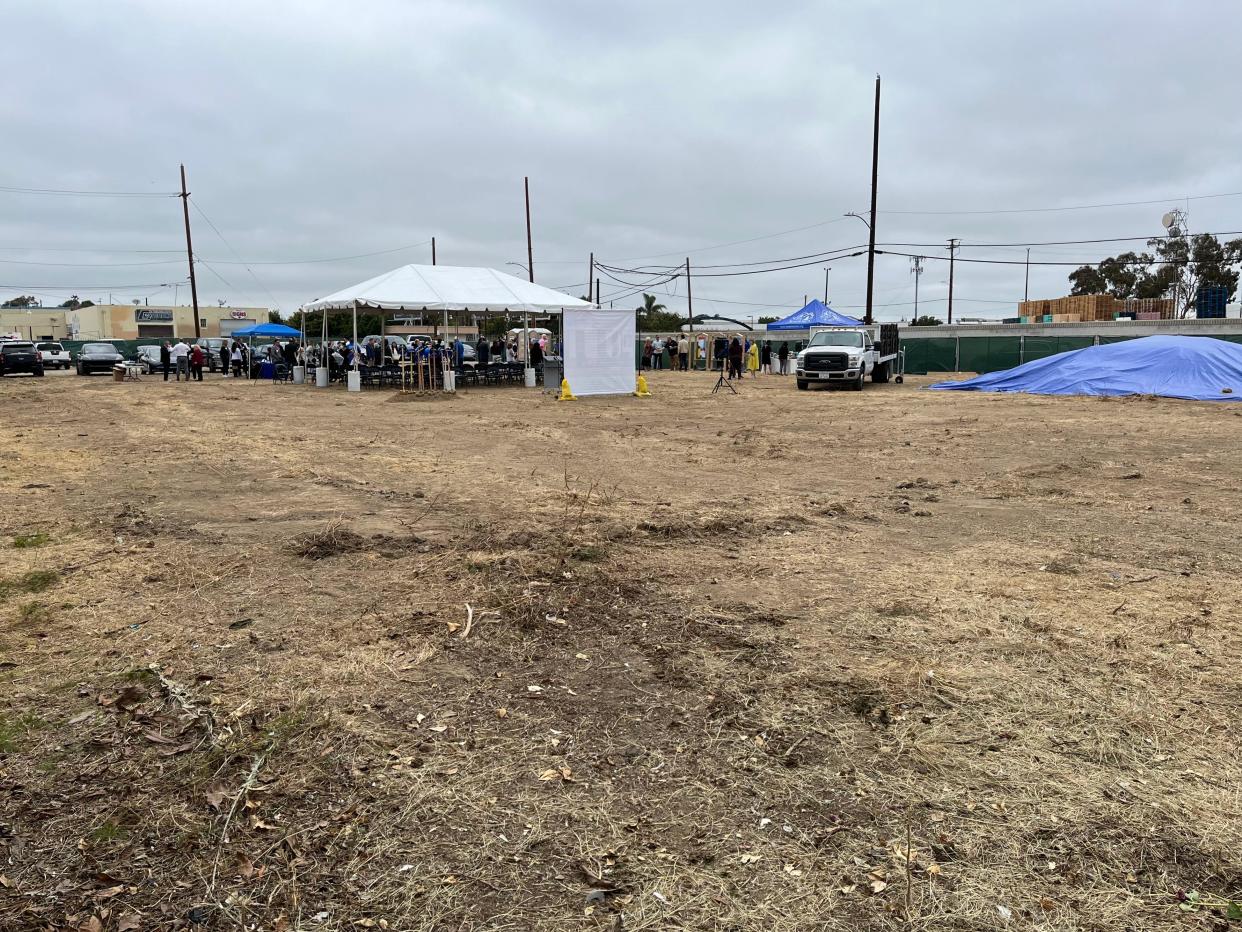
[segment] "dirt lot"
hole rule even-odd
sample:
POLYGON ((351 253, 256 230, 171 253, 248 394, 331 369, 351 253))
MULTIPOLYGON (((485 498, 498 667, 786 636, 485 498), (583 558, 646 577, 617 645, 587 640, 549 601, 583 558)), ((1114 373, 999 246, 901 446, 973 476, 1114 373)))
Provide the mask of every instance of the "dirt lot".
POLYGON ((665 373, 651 380, 655 398, 557 402, 519 389, 476 391, 437 401, 211 380, 199 386, 59 378, 2 382, 0 556, 0 929, 492 930, 1152 929, 1224 927, 1227 897, 1242 897, 1240 528, 1242 405, 945 395, 894 385, 802 394, 778 376, 746 383, 740 396, 709 396, 710 377, 665 373))

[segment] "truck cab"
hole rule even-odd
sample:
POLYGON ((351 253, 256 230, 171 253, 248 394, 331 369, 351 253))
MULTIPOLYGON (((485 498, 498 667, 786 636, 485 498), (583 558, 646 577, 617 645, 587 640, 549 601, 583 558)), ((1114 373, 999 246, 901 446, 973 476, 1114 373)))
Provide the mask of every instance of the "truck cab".
POLYGON ((813 382, 828 383, 836 382, 848 385, 852 390, 861 391, 867 377, 878 383, 887 382, 896 371, 898 383, 902 381, 897 324, 877 324, 872 326, 813 328, 809 344, 795 356, 796 385, 799 390, 807 390, 813 382))

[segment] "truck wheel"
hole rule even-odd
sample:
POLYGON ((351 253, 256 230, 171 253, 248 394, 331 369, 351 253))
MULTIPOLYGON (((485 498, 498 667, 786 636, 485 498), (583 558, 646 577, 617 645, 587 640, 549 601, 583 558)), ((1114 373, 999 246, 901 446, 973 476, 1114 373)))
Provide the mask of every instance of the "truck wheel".
POLYGON ((894 381, 898 384, 904 384, 904 377, 901 375, 897 375, 894 381))
POLYGON ((856 391, 862 391, 865 383, 865 373, 860 371, 858 378, 851 383, 851 390, 856 391))
POLYGON ((873 383, 888 383, 890 376, 890 364, 887 362, 882 362, 875 365, 872 372, 872 379, 873 383))
POLYGON ((797 390, 807 390, 809 386, 808 380, 802 379, 796 379, 797 390))

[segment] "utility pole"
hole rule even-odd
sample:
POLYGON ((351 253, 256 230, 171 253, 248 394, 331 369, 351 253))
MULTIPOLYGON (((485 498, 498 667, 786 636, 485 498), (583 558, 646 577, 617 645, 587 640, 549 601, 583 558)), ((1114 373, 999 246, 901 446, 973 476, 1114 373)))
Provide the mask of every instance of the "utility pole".
POLYGON ((590 261, 588 279, 587 283, 588 289, 588 300, 590 300, 592 285, 595 279, 595 271, 593 250, 590 254, 590 261))
POLYGON ((600 284, 600 278, 595 278, 595 302, 597 305, 602 307, 600 284))
POLYGON ((528 265, 529 281, 533 283, 535 281, 533 264, 533 244, 531 230, 530 195, 529 194, 529 178, 525 176, 524 181, 525 197, 526 219, 526 226, 528 245, 528 265))
POLYGON ((914 312, 913 319, 917 321, 918 317, 919 280, 923 271, 922 256, 914 256, 911 261, 911 270, 915 277, 914 312))
POLYGON ((187 253, 194 320, 195 339, 201 337, 201 332, 193 253, 192 249, 191 230, 188 209, 188 199, 189 193, 186 186, 186 176, 183 163, 180 167, 181 187, 181 197, 183 201, 183 208, 187 253))
POLYGON ((1024 301, 1029 300, 1029 281, 1030 259, 1030 248, 1026 248, 1025 276, 1024 295, 1024 301))
POLYGON ((432 264, 434 267, 437 263, 436 248, 436 238, 433 236, 431 239, 431 254, 432 264))
POLYGON ((828 290, 829 272, 831 271, 831 267, 827 267, 825 270, 824 303, 826 306, 828 303, 828 290))
POLYGON ((873 125, 873 154, 868 256, 866 306, 864 323, 868 325, 873 323, 874 266, 875 258, 878 168, 878 154, 880 123, 880 104, 881 78, 877 73, 875 85, 874 120, 873 125))
POLYGON ((687 291, 688 312, 689 320, 689 331, 692 335, 694 331, 694 320, 692 300, 690 262, 687 256, 686 263, 687 291))
POLYGON ((950 261, 950 270, 947 319, 948 324, 952 324, 954 283, 954 261, 957 239, 952 237, 949 241, 950 261))

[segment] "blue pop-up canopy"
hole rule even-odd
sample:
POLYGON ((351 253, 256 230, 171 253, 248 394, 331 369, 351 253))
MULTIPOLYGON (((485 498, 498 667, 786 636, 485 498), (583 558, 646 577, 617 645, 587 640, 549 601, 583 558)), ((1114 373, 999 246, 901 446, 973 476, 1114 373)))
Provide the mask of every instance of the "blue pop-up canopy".
POLYGON ((1206 337, 1156 335, 1117 343, 1086 347, 1035 360, 1008 370, 986 374, 966 381, 937 383, 932 389, 1001 392, 1022 392, 1035 394, 1108 396, 1151 395, 1190 400, 1242 401, 1242 345, 1206 337))
POLYGON ((802 330, 817 326, 859 326, 862 322, 857 319, 840 314, 816 298, 800 310, 776 322, 767 324, 766 329, 770 331, 778 330, 802 330))
POLYGON ((237 337, 258 337, 291 338, 300 336, 300 331, 279 323, 264 323, 248 328, 231 332, 230 336, 237 337))

